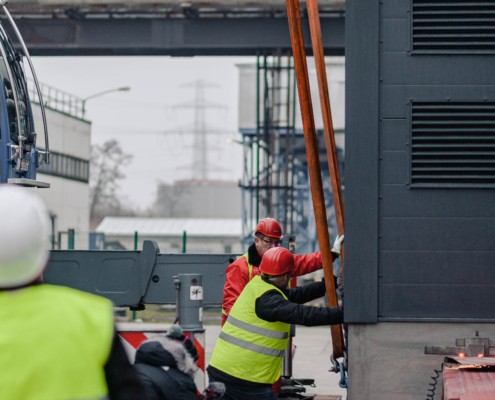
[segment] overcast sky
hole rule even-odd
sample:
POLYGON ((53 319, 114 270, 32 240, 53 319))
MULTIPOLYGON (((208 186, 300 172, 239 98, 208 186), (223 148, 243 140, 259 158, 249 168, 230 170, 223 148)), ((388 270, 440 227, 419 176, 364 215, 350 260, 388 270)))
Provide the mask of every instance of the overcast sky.
POLYGON ((238 139, 238 75, 235 63, 255 61, 254 57, 199 57, 183 58, 161 57, 34 57, 33 61, 39 81, 84 99, 105 90, 126 86, 132 87, 129 92, 114 92, 88 100, 86 106, 86 116, 92 123, 92 143, 102 143, 114 137, 120 142, 125 152, 133 156, 132 163, 124 169, 127 178, 121 184, 122 201, 131 202, 134 206, 143 209, 152 204, 158 181, 171 182, 175 180, 192 178, 193 136, 195 117, 193 105, 195 100, 197 81, 206 83, 204 94, 206 102, 217 107, 205 108, 205 126, 210 131, 219 131, 214 135, 209 135, 209 158, 216 167, 209 171, 209 178, 237 181, 241 177, 242 163, 242 150, 240 145, 233 143, 229 138, 238 139))

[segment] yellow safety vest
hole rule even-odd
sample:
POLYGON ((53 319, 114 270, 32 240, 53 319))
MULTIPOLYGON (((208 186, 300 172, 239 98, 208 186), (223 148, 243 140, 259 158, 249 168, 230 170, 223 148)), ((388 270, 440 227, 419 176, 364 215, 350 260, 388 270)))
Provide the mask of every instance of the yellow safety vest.
POLYGON ((246 253, 242 255, 237 258, 245 258, 247 262, 248 268, 248 283, 252 278, 253 277, 252 274, 253 266, 249 261, 248 253, 246 253))
MULTIPOLYGON (((248 267, 248 283, 252 278, 252 272, 253 268, 252 264, 250 264, 248 256, 248 253, 246 253, 238 257, 238 259, 243 257, 246 259, 248 267)), ((226 316, 228 316, 228 315, 225 309, 223 307, 222 310, 222 314, 226 316)))
POLYGON ((248 265, 248 282, 249 280, 250 282, 253 277, 252 273, 253 267, 253 266, 249 261, 248 253, 246 253, 241 257, 245 257, 248 265))
POLYGON ((0 399, 12 400, 85 400, 106 399, 108 394, 104 370, 111 348, 114 329, 112 303, 104 298, 65 287, 42 284, 11 291, 0 291, 0 399))
POLYGON ((264 281, 259 276, 255 276, 246 286, 234 305, 225 324, 222 328, 211 357, 210 365, 232 376, 252 382, 271 384, 277 381, 280 377, 284 352, 287 346, 290 330, 290 324, 279 322, 270 322, 260 319, 255 312, 255 300, 269 290, 277 290, 287 299, 283 292, 275 286, 264 281))

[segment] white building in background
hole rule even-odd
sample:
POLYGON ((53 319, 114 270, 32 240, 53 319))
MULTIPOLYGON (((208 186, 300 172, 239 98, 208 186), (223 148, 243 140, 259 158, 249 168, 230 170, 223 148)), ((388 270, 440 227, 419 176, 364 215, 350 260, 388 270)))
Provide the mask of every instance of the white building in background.
MULTIPOLYGON (((89 169, 91 145, 91 123, 82 118, 81 100, 71 95, 47 86, 42 86, 43 98, 46 105, 46 114, 49 136, 50 164, 44 165, 38 174, 37 179, 50 184, 50 188, 44 189, 35 189, 42 198, 51 214, 53 239, 55 248, 67 249, 69 244, 69 230, 74 230, 74 249, 88 249, 89 219, 89 169)), ((32 103, 36 129, 38 134, 38 145, 42 148, 46 147, 43 140, 43 123, 39 104, 32 103)), ((38 98, 32 95, 31 100, 38 98)))
POLYGON ((105 217, 95 231, 100 234, 104 234, 105 242, 113 249, 135 250, 136 234, 137 236, 137 250, 141 250, 143 240, 156 240, 161 253, 182 253, 185 245, 186 253, 241 253, 241 242, 242 222, 240 218, 150 218, 128 217, 105 217))

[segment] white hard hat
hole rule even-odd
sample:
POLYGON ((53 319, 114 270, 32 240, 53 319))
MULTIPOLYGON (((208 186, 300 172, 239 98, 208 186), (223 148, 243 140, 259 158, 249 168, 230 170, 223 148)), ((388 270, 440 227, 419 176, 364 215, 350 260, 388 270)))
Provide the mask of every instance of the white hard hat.
POLYGON ((26 188, 4 185, 0 185, 0 288, 9 288, 28 284, 40 276, 48 260, 49 250, 48 240, 50 231, 50 225, 47 210, 39 197, 26 188))

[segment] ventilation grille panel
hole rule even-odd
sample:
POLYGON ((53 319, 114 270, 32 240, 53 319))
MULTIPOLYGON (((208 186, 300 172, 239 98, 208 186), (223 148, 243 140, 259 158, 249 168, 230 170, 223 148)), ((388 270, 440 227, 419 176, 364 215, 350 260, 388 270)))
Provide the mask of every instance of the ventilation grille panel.
POLYGON ((456 187, 495 187, 495 102, 412 102, 411 107, 411 171, 410 180, 411 186, 456 187))
POLYGON ((425 52, 457 54, 462 53, 495 53, 495 0, 412 0, 412 32, 413 52, 425 53, 425 52))

